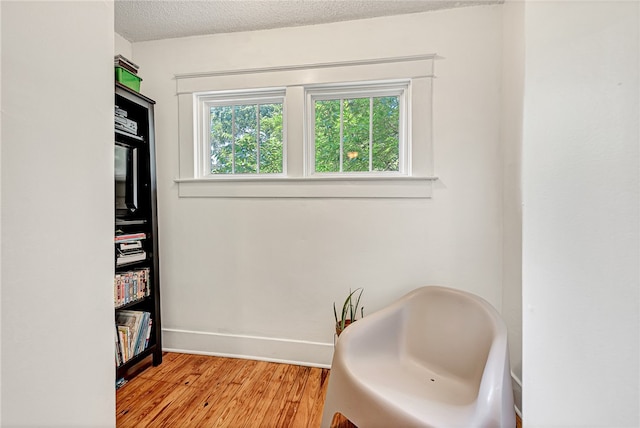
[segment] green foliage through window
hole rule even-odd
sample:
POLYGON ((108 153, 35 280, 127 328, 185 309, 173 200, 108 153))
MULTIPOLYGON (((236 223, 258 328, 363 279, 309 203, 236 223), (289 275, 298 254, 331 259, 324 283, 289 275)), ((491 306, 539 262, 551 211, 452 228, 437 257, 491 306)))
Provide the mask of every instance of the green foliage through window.
POLYGON ((209 111, 210 147, 210 174, 248 174, 283 173, 283 114, 282 103, 271 103, 269 104, 242 104, 211 106, 209 111))
POLYGON ((381 96, 343 99, 315 100, 315 172, 349 172, 400 171, 400 108, 398 96, 381 96))

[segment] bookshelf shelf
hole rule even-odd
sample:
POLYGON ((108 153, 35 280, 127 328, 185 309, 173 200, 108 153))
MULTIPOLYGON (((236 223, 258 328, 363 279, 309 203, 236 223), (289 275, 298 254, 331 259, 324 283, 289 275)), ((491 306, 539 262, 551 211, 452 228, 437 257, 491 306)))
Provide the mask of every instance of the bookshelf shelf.
POLYGON ((132 139, 138 141, 143 142, 144 140, 142 137, 134 135, 124 131, 118 130, 120 129, 115 129, 116 138, 120 137, 124 137, 132 139))
POLYGON ((145 259, 146 260, 142 260, 136 261, 123 263, 116 266, 116 271, 118 272, 130 270, 140 266, 146 266, 149 262, 149 261, 145 259))
POLYGON ((143 225, 147 223, 148 222, 144 219, 137 219, 131 220, 119 219, 117 217, 115 222, 116 226, 137 225, 143 225))
POLYGON ((118 379, 125 378, 129 369, 139 363, 143 360, 151 355, 155 355, 158 349, 157 345, 151 345, 146 349, 142 352, 138 354, 124 364, 117 367, 116 370, 116 378, 118 379))
POLYGON ((134 307, 146 301, 152 300, 150 296, 148 296, 138 299, 137 299, 128 303, 116 306, 115 309, 118 310, 129 309, 134 307))
POLYGON ((154 367, 162 363, 162 354, 157 217, 155 161, 154 101, 116 82, 115 91, 116 119, 114 127, 115 173, 114 177, 115 193, 114 256, 115 275, 114 280, 115 356, 116 382, 131 377, 135 365, 151 356, 154 367), (116 129, 125 126, 129 131, 116 129))

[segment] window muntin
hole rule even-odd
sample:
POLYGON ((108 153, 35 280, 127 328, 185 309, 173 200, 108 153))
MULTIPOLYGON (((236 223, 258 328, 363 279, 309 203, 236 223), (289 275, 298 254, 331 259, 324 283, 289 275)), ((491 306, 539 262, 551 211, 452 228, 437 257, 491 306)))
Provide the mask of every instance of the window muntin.
POLYGON ((408 83, 391 83, 387 84, 341 87, 315 88, 307 90, 307 101, 308 157, 307 162, 309 175, 408 175, 407 107, 406 96, 408 83))
POLYGON ((255 176, 264 174, 271 175, 283 174, 285 170, 284 161, 285 156, 284 131, 283 123, 284 117, 284 91, 264 93, 255 93, 212 93, 196 95, 196 103, 200 113, 200 120, 196 125, 200 136, 198 144, 201 154, 200 176, 232 176, 246 175, 255 176))

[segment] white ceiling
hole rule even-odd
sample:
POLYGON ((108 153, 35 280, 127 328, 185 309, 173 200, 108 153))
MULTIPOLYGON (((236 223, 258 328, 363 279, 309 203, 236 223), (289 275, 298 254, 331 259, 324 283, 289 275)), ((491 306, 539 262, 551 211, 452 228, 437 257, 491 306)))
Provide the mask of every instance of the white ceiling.
POLYGON ((497 3, 502 3, 504 0, 206 0, 202 1, 184 0, 115 0, 115 31, 131 42, 136 42, 199 35, 298 26, 422 12, 450 8, 497 3))

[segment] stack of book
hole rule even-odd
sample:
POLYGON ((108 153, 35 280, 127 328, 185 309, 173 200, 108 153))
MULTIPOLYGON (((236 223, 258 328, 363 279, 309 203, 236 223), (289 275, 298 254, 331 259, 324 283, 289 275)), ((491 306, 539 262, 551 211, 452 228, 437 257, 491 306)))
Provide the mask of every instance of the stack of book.
POLYGON ((132 234, 119 234, 115 236, 116 252, 116 265, 122 265, 141 261, 146 259, 146 252, 144 251, 142 242, 147 236, 143 233, 134 233, 132 234))
POLYGON ((134 63, 130 60, 121 55, 117 55, 115 56, 114 57, 114 66, 116 67, 120 67, 132 73, 133 74, 137 74, 139 67, 139 66, 134 63))
POLYGON ((149 282, 150 270, 149 268, 145 268, 116 274, 114 281, 114 303, 116 308, 126 305, 149 296, 151 291, 149 282))
POLYGON ((123 364, 143 351, 148 347, 152 322, 149 312, 122 310, 117 312, 116 317, 116 363, 119 365, 123 364))

